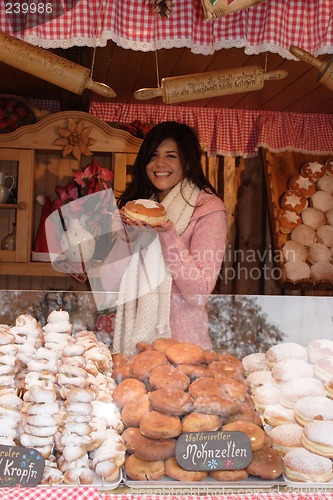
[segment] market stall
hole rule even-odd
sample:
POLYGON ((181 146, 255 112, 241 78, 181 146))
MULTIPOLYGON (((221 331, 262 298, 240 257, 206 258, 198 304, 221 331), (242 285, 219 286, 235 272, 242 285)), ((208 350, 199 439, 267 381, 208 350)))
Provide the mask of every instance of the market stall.
MULTIPOLYGON (((0 450, 0 499, 105 500, 193 500, 219 498, 227 500, 332 499, 333 354, 332 327, 333 239, 324 244, 328 273, 315 280, 310 270, 315 257, 304 243, 302 262, 310 272, 297 278, 284 275, 283 249, 288 237, 280 229, 281 198, 290 187, 288 179, 299 175, 311 163, 308 182, 326 195, 323 213, 333 212, 332 165, 332 115, 253 110, 230 110, 214 107, 114 103, 90 100, 89 112, 61 110, 58 102, 41 99, 25 100, 15 96, 3 96, 2 111, 10 109, 13 128, 0 135, 0 161, 6 177, 15 179, 0 207, 2 222, 11 237, 0 252, 1 306, 0 345, 0 426, 5 448, 0 450), (131 176, 133 161, 143 139, 132 135, 134 121, 148 127, 167 119, 184 121, 197 130, 203 151, 202 166, 212 185, 221 193, 229 210, 229 245, 224 268, 225 290, 230 292, 228 272, 233 270, 232 293, 191 298, 207 305, 212 350, 162 336, 154 343, 140 342, 135 353, 113 352, 115 299, 99 292, 101 256, 85 258, 80 270, 45 238, 45 222, 57 193, 64 206, 70 199, 68 191, 74 179, 93 166, 109 171, 107 179, 116 195, 122 194, 131 176), (253 241, 248 235, 249 220, 260 230, 267 223, 266 208, 258 202, 258 194, 266 185, 273 247, 267 233, 253 241), (238 191, 250 187, 244 210, 248 218, 239 218, 239 235, 234 231, 238 191), (256 278, 272 283, 269 295, 242 295, 256 278), (31 487, 24 477, 33 469, 27 450, 33 450, 34 465, 41 462, 39 483, 31 487), (281 451, 272 431, 290 424, 286 448, 281 451), (71 292, 58 291, 59 273, 71 292), (255 166, 259 181, 249 174, 247 166, 255 166), (242 246, 239 261, 235 262, 236 242, 242 246), (258 219, 249 216, 249 205, 256 207, 258 219), (271 294, 280 279, 283 283, 278 295, 271 294), (286 280, 296 287, 291 290, 284 288, 286 280), (10 461, 14 452, 22 462, 10 461), (24 113, 25 123, 14 123, 24 113), (236 294, 241 282, 242 294, 236 294)), ((333 53, 332 2, 294 2, 267 0, 207 22, 202 2, 164 2, 164 17, 157 14, 150 2, 81 2, 69 6, 40 3, 37 17, 32 8, 7 4, 0 20, 6 63, 12 62, 42 79, 54 66, 59 74, 49 76, 49 81, 80 95, 87 88, 113 99, 112 88, 94 84, 89 71, 39 50, 77 46, 104 47, 109 39, 125 48, 142 51, 187 47, 195 54, 209 54, 227 47, 243 47, 248 55, 269 51, 294 60, 290 45, 301 46, 315 56, 333 53)), ((261 67, 244 73, 256 90, 264 84, 261 67)), ((333 218, 322 214, 320 225, 332 233, 333 218)), ((302 210, 312 203, 315 190, 307 195, 302 210)), ((301 210, 291 210, 291 215, 301 219, 301 210)))

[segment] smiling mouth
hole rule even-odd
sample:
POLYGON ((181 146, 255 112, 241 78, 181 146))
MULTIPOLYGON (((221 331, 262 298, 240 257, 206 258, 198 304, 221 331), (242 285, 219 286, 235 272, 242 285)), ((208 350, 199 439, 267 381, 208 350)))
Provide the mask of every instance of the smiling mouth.
POLYGON ((167 177, 171 175, 171 173, 169 172, 154 172, 154 175, 158 177, 167 177))

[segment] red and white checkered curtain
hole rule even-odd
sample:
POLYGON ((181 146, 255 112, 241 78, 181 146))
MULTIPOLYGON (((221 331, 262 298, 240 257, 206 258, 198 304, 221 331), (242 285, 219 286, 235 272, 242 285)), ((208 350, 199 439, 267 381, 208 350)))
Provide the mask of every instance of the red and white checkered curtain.
POLYGON ((33 3, 39 6, 39 11, 23 14, 22 6, 29 3, 0 1, 0 30, 45 48, 80 46, 105 46, 108 40, 112 40, 122 47, 142 51, 151 51, 162 48, 189 47, 193 53, 210 54, 219 49, 242 46, 247 54, 256 54, 268 51, 278 53, 286 58, 293 58, 288 49, 292 45, 299 46, 315 55, 333 53, 333 0, 270 0, 213 21, 206 21, 201 0, 173 0, 173 8, 169 18, 161 18, 153 10, 151 0, 40 0, 33 3))
POLYGON ((91 102, 89 111, 104 121, 118 123, 129 123, 136 120, 146 123, 155 124, 165 120, 174 120, 186 123, 194 128, 197 132, 201 143, 209 155, 238 156, 247 157, 256 156, 261 146, 275 152, 291 150, 308 153, 333 154, 333 115, 327 114, 290 113, 249 110, 171 106, 144 105, 91 102))

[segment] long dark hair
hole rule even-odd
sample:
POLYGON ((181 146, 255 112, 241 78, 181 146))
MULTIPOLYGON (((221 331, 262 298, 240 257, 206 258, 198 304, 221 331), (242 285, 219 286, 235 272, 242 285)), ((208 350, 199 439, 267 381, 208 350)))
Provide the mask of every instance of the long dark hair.
POLYGON ((128 201, 139 199, 158 199, 158 191, 151 182, 146 173, 146 167, 159 145, 165 140, 171 138, 177 143, 180 159, 184 173, 184 177, 192 181, 199 189, 203 189, 208 192, 216 194, 216 190, 214 188, 205 176, 201 164, 201 147, 197 136, 193 129, 185 124, 172 121, 165 121, 155 126, 149 131, 144 140, 137 155, 134 165, 133 174, 133 179, 119 199, 118 204, 119 208, 123 207, 128 201))

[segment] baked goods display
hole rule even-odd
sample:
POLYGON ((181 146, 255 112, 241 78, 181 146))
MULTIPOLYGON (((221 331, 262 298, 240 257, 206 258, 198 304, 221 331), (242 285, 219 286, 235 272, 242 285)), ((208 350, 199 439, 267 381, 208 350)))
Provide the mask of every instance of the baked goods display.
MULTIPOLYGON (((306 347, 292 342, 282 342, 269 348, 265 353, 260 353, 260 358, 263 364, 263 355, 272 378, 262 378, 262 384, 255 385, 251 379, 251 375, 258 373, 267 373, 267 369, 250 373, 246 371, 246 379, 257 413, 261 416, 262 420, 272 442, 272 446, 283 458, 283 471, 285 478, 291 481, 320 482, 325 483, 333 479, 332 461, 333 457, 333 442, 332 438, 333 424, 333 344, 331 340, 323 338, 311 341, 306 347)), ((244 367, 249 368, 249 358, 245 357, 243 361, 244 367)), ((254 353, 250 357, 259 359, 259 353, 254 353)))
POLYGON ((241 360, 229 354, 203 350, 199 345, 160 338, 151 344, 139 343, 137 354, 129 356, 111 352, 91 331, 73 332, 68 312, 51 311, 44 326, 28 314, 20 315, 13 326, 0 325, 0 444, 35 448, 46 461, 42 483, 49 485, 91 485, 118 482, 123 468, 129 484, 133 481, 159 481, 202 482, 206 479, 221 482, 237 482, 249 479, 275 480, 283 474, 290 481, 326 482, 333 479, 333 342, 328 339, 313 340, 306 346, 291 342, 280 343, 269 348, 266 352, 247 355, 241 360), (237 432, 247 435, 252 454, 251 462, 239 470, 186 470, 176 460, 177 439, 184 433, 220 432, 237 432))
POLYGON ((150 344, 139 344, 138 347, 144 350, 130 357, 115 355, 113 376, 118 384, 113 394, 114 401, 120 411, 125 428, 123 437, 127 450, 126 460, 124 468, 128 481, 142 481, 167 478, 182 481, 196 482, 205 480, 208 476, 218 481, 237 481, 247 479, 250 475, 260 478, 274 479, 282 475, 282 460, 271 447, 268 435, 263 429, 261 420, 255 411, 245 382, 242 361, 234 356, 207 351, 192 343, 180 342, 173 339, 159 339, 150 344), (247 435, 252 449, 253 454, 260 451, 251 470, 210 471, 186 470, 180 466, 175 457, 176 440, 184 432, 206 432, 219 430, 241 432, 247 435), (141 401, 137 406, 133 405, 133 400, 141 401), (131 406, 131 418, 127 409, 131 406))
POLYGON ((112 369, 112 358, 109 349, 97 340, 94 332, 82 331, 74 335, 68 313, 64 311, 51 311, 44 327, 28 314, 19 315, 13 327, 2 325, 0 333, 0 376, 1 380, 0 401, 0 444, 17 445, 36 449, 45 460, 45 465, 42 484, 87 485, 105 481, 118 481, 125 456, 125 447, 121 435, 123 427, 118 409, 111 399, 116 385, 111 375, 112 369))
POLYGON ((333 180, 331 169, 332 160, 322 162, 316 161, 306 162, 299 166, 299 174, 291 176, 287 183, 287 190, 279 197, 278 229, 281 234, 286 235, 286 239, 282 245, 283 268, 287 281, 294 283, 304 282, 321 283, 333 283, 333 262, 332 258, 333 234, 333 180))
POLYGON ((143 223, 147 224, 151 226, 157 226, 163 221, 167 221, 168 219, 166 211, 163 205, 153 200, 141 199, 136 200, 127 202, 124 208, 124 215, 130 219, 134 221, 139 221, 143 223))

